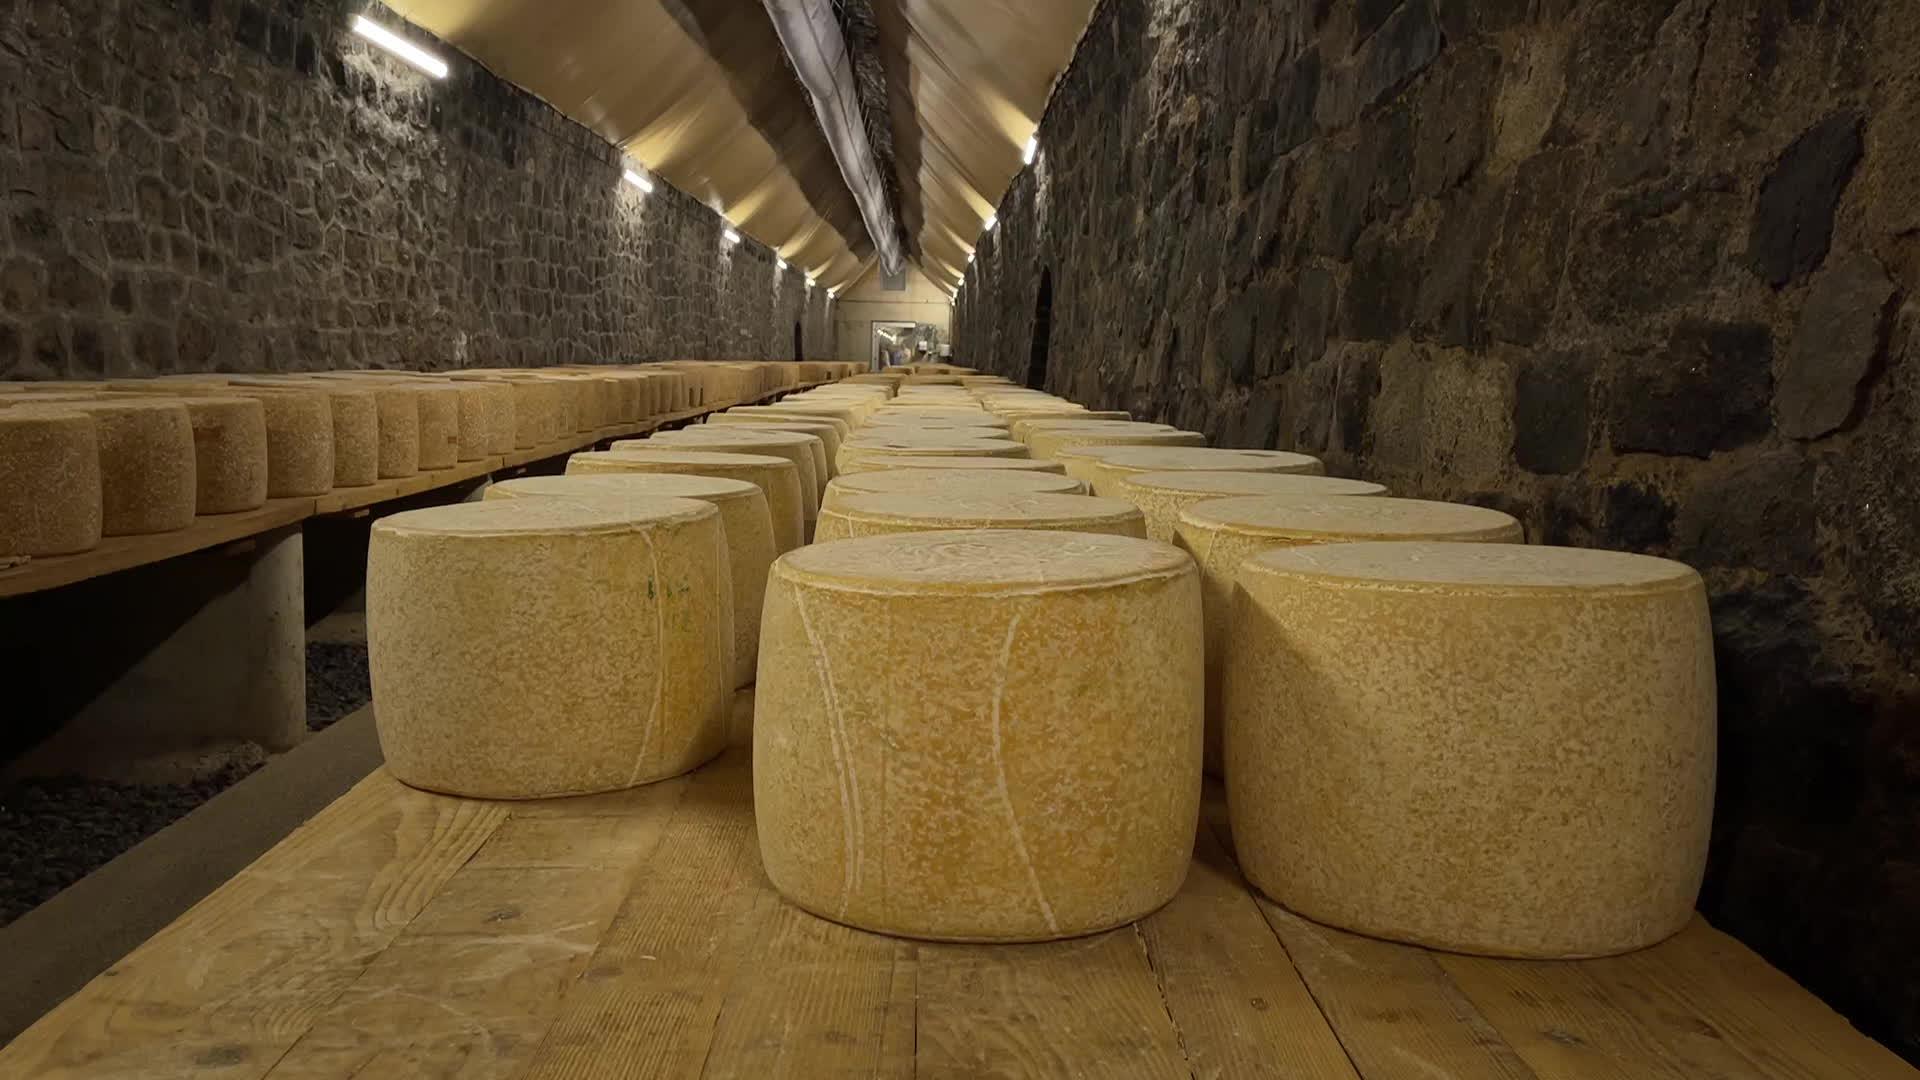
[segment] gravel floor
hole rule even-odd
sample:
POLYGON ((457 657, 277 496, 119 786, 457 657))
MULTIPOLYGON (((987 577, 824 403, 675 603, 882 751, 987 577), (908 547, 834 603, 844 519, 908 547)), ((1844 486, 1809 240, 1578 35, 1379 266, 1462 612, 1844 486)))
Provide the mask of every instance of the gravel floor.
MULTIPOLYGON (((75 778, 43 778, 0 784, 0 927, 10 922, 249 774, 265 760, 235 763, 197 782, 181 785, 129 785, 75 778)), ((366 704, 371 698, 364 644, 317 642, 308 644, 308 727, 317 732, 366 704)))
POLYGON ((234 764, 198 782, 186 785, 125 785, 71 778, 32 779, 0 786, 0 925, 5 925, 252 772, 261 762, 234 764))
POLYGON ((307 717, 309 730, 318 731, 367 704, 372 697, 367 666, 366 645, 328 642, 310 642, 307 647, 307 717))

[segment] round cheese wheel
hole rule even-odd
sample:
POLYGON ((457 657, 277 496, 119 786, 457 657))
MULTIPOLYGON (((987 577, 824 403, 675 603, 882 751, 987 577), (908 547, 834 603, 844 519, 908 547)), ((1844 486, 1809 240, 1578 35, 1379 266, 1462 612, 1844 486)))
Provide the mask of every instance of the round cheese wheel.
POLYGON ((269 447, 264 408, 260 399, 243 396, 178 398, 187 408, 195 450, 196 513, 206 515, 232 513, 259 508, 267 501, 269 488, 269 447))
POLYGON ((783 412, 776 406, 738 406, 710 416, 707 421, 728 423, 766 421, 777 422, 792 421, 824 424, 832 426, 841 440, 848 438, 854 426, 842 418, 821 413, 783 412))
POLYGON ((415 388, 389 385, 382 382, 365 384, 374 391, 379 424, 378 472, 381 479, 401 478, 416 475, 420 470, 421 424, 420 392, 415 388))
POLYGON ((1144 519, 1138 509, 1122 501, 1077 495, 1010 492, 987 493, 935 490, 914 493, 850 495, 838 500, 835 507, 822 513, 816 538, 821 541, 934 530, 975 529, 1021 529, 1082 532, 1145 538, 1144 519))
POLYGON ((559 437, 561 417, 567 392, 554 384, 532 379, 517 379, 507 381, 512 393, 515 420, 513 446, 517 449, 530 449, 552 443, 559 437))
POLYGON ((1554 959, 1614 954, 1650 945, 1680 930, 1692 916, 1706 860, 1715 785, 1714 645, 1700 576, 1679 563, 1616 552, 1512 545, 1375 542, 1280 550, 1246 561, 1226 667, 1226 778, 1235 849, 1249 881, 1290 909, 1322 923, 1450 951, 1554 959))
POLYGON ((1365 481, 1293 473, 1186 471, 1134 473, 1123 477, 1114 496, 1132 503, 1144 512, 1148 538, 1172 543, 1180 513, 1196 503, 1237 496, 1286 496, 1291 497, 1374 496, 1388 493, 1383 485, 1365 481))
POLYGON ((794 462, 802 485, 803 515, 810 521, 817 517, 819 495, 823 492, 827 478, 816 469, 816 454, 824 454, 819 438, 801 433, 760 431, 722 426, 698 425, 678 430, 656 432, 645 440, 616 442, 612 449, 630 448, 643 443, 681 445, 724 453, 744 453, 783 457, 794 462))
POLYGON ((843 471, 851 464, 870 454, 883 454, 897 456, 952 456, 1025 458, 1030 456, 1026 446, 1010 440, 986 438, 954 433, 915 433, 911 432, 877 433, 870 431, 857 434, 843 443, 838 464, 843 471))
POLYGON ((778 560, 768 587, 754 733, 755 818, 764 866, 776 889, 808 911, 867 930, 941 940, 1026 942, 1085 934, 1132 921, 1168 901, 1186 877, 1200 797, 1200 610, 1193 563, 1169 547, 1110 535, 990 531, 926 533, 814 545, 778 560))
POLYGON ((59 403, 0 409, 0 499, 0 556, 50 556, 85 551, 97 546, 103 534, 101 457, 94 419, 83 412, 60 409, 59 403))
POLYGON ((1071 474, 1085 480, 1096 494, 1120 497, 1120 481, 1128 475, 1166 471, 1235 471, 1323 475, 1325 470, 1320 460, 1307 455, 1278 451, 1181 446, 1089 446, 1060 450, 1057 457, 1071 474))
POLYGON ((899 469, 859 473, 837 478, 830 483, 822 503, 823 512, 835 509, 849 496, 884 494, 915 494, 934 491, 961 494, 1044 494, 1083 495, 1087 493, 1081 482, 1062 475, 1028 470, 899 469))
POLYGON ((619 451, 575 453, 568 458, 567 475, 591 475, 613 473, 660 473, 711 476, 748 481, 761 488, 767 499, 777 551, 783 553, 805 544, 805 522, 798 469, 790 459, 765 455, 726 453, 689 449, 670 449, 661 443, 658 448, 644 446, 619 451))
POLYGON ((712 504, 719 510, 728 550, 733 604, 735 686, 746 686, 754 682, 761 616, 768 571, 776 554, 770 513, 765 495, 757 485, 746 481, 695 475, 627 473, 526 477, 489 485, 485 498, 548 497, 608 500, 620 505, 632 499, 691 498, 712 504))
POLYGON ((1065 466, 1056 461, 1023 457, 990 457, 966 455, 922 455, 870 452, 863 452, 855 458, 850 458, 841 472, 842 476, 903 469, 946 469, 1042 472, 1065 475, 1065 466))
POLYGON ((1038 457, 1054 457, 1064 450, 1086 446, 1149 445, 1168 446, 1205 446, 1205 437, 1201 433, 1145 427, 1127 422, 1105 421, 1089 421, 1074 426, 1035 428, 1027 433, 1026 443, 1032 455, 1038 457))
POLYGON ((81 412, 94 420, 99 459, 103 536, 152 534, 183 529, 192 524, 196 502, 195 449, 192 424, 186 406, 178 399, 129 394, 106 397, 96 401, 61 402, 40 406, 20 405, 9 410, 9 418, 23 410, 49 409, 62 413, 81 412))
POLYGON ((499 384, 479 381, 449 381, 448 385, 453 389, 456 408, 457 461, 476 461, 493 454, 503 453, 511 449, 513 427, 511 390, 499 384))
POLYGON ((267 432, 268 498, 283 498, 322 495, 337 485, 370 484, 378 432, 373 391, 364 386, 335 381, 251 380, 236 383, 232 391, 259 401, 267 432))
POLYGON ((722 413, 709 416, 706 423, 724 428, 743 427, 751 430, 782 431, 812 435, 820 440, 820 454, 815 463, 817 472, 829 480, 838 473, 834 466, 841 443, 841 430, 826 421, 788 420, 722 413))
POLYGON ((618 789, 685 773, 724 748, 732 679, 732 607, 719 512, 707 502, 669 498, 625 501, 525 498, 458 504, 389 515, 372 526, 366 578, 369 663, 378 731, 387 766, 400 781, 429 790, 480 798, 537 798, 618 789))
POLYGON ((418 467, 422 470, 448 469, 457 463, 460 447, 459 392, 453 385, 442 383, 422 383, 418 388, 419 420, 419 440, 418 467))
POLYGON ((1385 497, 1334 497, 1312 498, 1249 496, 1195 502, 1181 512, 1172 542, 1191 553, 1201 568, 1207 620, 1208 768, 1216 772, 1220 767, 1220 683, 1238 570, 1247 558, 1276 548, 1372 540, 1519 543, 1524 539, 1521 523, 1506 513, 1471 505, 1385 497))

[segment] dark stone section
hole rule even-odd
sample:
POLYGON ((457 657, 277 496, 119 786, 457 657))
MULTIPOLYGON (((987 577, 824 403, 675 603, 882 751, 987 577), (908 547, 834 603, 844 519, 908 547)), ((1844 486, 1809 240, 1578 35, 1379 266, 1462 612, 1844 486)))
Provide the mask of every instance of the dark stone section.
POLYGON ((1829 263, 1815 278, 1775 390, 1774 409, 1780 433, 1798 439, 1814 439, 1842 428, 1855 411, 1861 387, 1883 350, 1893 311, 1894 286, 1878 263, 1869 256, 1851 255, 1829 263))
POLYGON ((486 364, 531 365, 701 358, 791 359, 796 322, 811 354, 832 355, 832 323, 824 290, 807 290, 800 270, 777 273, 771 253, 749 241, 729 249, 720 238, 725 222, 698 201, 662 183, 647 197, 620 182, 620 155, 603 140, 442 45, 453 72, 440 82, 420 75, 349 34, 347 24, 365 5, 336 0, 275 4, 112 0, 85 4, 0 4, 0 379, 146 375, 198 371, 293 371, 356 366, 432 369, 486 364))
POLYGON ((1585 463, 1589 430, 1589 406, 1594 368, 1585 358, 1570 354, 1550 354, 1525 361, 1518 371, 1513 416, 1514 458, 1521 467, 1540 474, 1564 474, 1576 471, 1585 463))
POLYGON ((1703 458, 1715 450, 1727 450, 1753 441, 1769 430, 1768 405, 1771 388, 1771 338, 1765 325, 1687 322, 1676 329, 1663 351, 1622 371, 1611 420, 1612 445, 1616 451, 1690 455, 1703 458))
POLYGON ((1838 200, 1862 153, 1860 113, 1848 112, 1827 118, 1794 141, 1762 184, 1749 239, 1749 255, 1755 271, 1776 287, 1817 267, 1828 251, 1838 200))
POLYGON ((1216 445, 1270 445, 1322 455, 1331 473, 1376 479, 1402 495, 1483 502, 1520 516, 1532 541, 1633 549, 1687 560, 1704 572, 1715 614, 1722 709, 1721 793, 1704 911, 1887 1043, 1920 1057, 1920 919, 1920 695, 1912 660, 1920 651, 1920 130, 1920 42, 1904 0, 1736 4, 1646 0, 1316 0, 1312 2, 1104 0, 1041 125, 1048 168, 1016 176, 955 309, 956 354, 987 370, 1021 378, 1041 268, 1054 273, 1056 334, 1048 374, 1052 391, 1204 431, 1216 445))

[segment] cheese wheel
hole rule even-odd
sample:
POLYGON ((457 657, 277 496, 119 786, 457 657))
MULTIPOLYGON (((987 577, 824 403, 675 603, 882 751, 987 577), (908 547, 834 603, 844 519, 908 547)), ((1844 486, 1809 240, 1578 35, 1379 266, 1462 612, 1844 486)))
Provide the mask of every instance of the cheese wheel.
POLYGON ((684 773, 716 755, 725 745, 732 676, 731 594, 719 512, 711 504, 685 499, 587 500, 524 498, 457 504, 389 515, 372 526, 366 578, 369 663, 379 737, 389 770, 404 783, 429 790, 479 798, 538 798, 619 789, 684 773))
POLYGON ((830 483, 822 503, 823 512, 835 509, 848 496, 883 494, 914 494, 934 491, 961 494, 1042 494, 1083 495, 1087 493, 1081 482, 1066 476, 1043 472, 1019 470, 900 469, 866 472, 840 477, 830 483))
POLYGON ((451 468, 458 462, 461 438, 459 420, 459 391, 454 385, 443 383, 430 383, 419 386, 419 443, 418 466, 422 471, 451 468))
POLYGON ((9 417, 22 410, 53 410, 60 413, 82 412, 95 422, 101 486, 103 536, 139 535, 175 531, 192 525, 196 503, 195 450, 192 424, 186 406, 178 399, 121 394, 96 401, 62 402, 39 406, 21 405, 9 410, 9 417))
POLYGON ((1144 431, 1176 431, 1171 425, 1154 422, 1124 420, 1120 419, 1104 419, 1083 412, 1069 415, 1043 414, 1012 417, 1010 428, 1012 435, 1017 441, 1028 442, 1033 431, 1051 428, 1069 428, 1085 425, 1095 425, 1091 430, 1144 431), (1116 428, 1112 425, 1125 425, 1116 428))
POLYGON ((1196 503, 1237 496, 1285 496, 1294 497, 1371 496, 1387 494, 1385 486, 1366 481, 1287 473, 1188 471, 1134 473, 1121 478, 1115 496, 1138 506, 1145 516, 1148 539, 1172 543, 1180 513, 1196 503))
POLYGON ((195 452, 196 513, 204 515, 223 514, 255 509, 267 502, 269 486, 269 446, 263 403, 254 397, 239 396, 179 398, 187 408, 195 452))
POLYGON ((0 519, 0 556, 50 556, 86 551, 98 545, 103 528, 101 459, 95 421, 90 415, 51 404, 0 408, 0 519))
POLYGON ((798 906, 838 922, 885 933, 955 941, 1034 941, 1091 933, 1137 919, 1168 901, 1185 879, 1199 808, 1201 673, 1199 591, 1192 562, 1169 547, 1123 537, 990 530, 924 533, 814 545, 777 560, 768 589, 753 742, 755 814, 763 864, 773 885, 798 906))
POLYGON ((284 380, 248 380, 235 384, 232 391, 260 402, 267 435, 268 498, 312 497, 330 491, 336 484, 371 483, 374 477, 367 474, 377 432, 372 391, 363 386, 336 382, 284 380))
POLYGON ((1669 561, 1608 551, 1484 544, 1358 543, 1272 552, 1245 563, 1227 667, 1226 777, 1235 848, 1249 881, 1290 909, 1322 923, 1450 951, 1549 959, 1607 955, 1652 945, 1690 921, 1705 867, 1715 787, 1715 687, 1711 629, 1703 583, 1689 567, 1669 561))
POLYGON ((379 442, 378 459, 378 475, 383 479, 413 476, 420 471, 421 423, 420 395, 418 389, 378 382, 365 384, 374 390, 378 419, 379 442))
POLYGON ((776 553, 767 498, 758 486, 746 481, 694 475, 630 473, 527 477, 489 485, 485 498, 548 497, 603 499, 622 504, 631 499, 690 498, 713 504, 719 511, 728 551, 733 605, 735 686, 747 686, 754 682, 762 609, 768 572, 776 553))
POLYGON ((706 424, 726 428, 744 427, 751 430, 782 431, 812 435, 820 440, 820 454, 815 463, 817 472, 829 480, 838 473, 834 465, 841 443, 841 432, 839 428, 825 421, 791 420, 724 413, 708 416, 706 424))
MULTIPOLYGON (((1145 445, 1198 447, 1205 445, 1205 436, 1198 432, 1148 429, 1127 422, 1091 421, 1085 426, 1034 429, 1029 431, 1026 444, 1033 456, 1051 458, 1066 450, 1088 446, 1145 445), (1091 425, 1119 425, 1099 427, 1091 425)), ((1074 465, 1068 464, 1069 475, 1074 473, 1074 465)))
POLYGON ((851 495, 838 499, 835 507, 821 514, 816 540, 823 541, 934 530, 975 529, 1021 529, 1082 532, 1145 538, 1144 520, 1139 510, 1123 501, 1076 495, 1011 492, 970 492, 935 490, 914 493, 851 495))
MULTIPOLYGON (((333 387, 326 390, 331 419, 334 460, 332 487, 359 487, 373 484, 379 477, 380 432, 377 400, 374 392, 358 387, 333 387)), ((273 406, 269 404, 269 430, 271 435, 273 406)), ((270 449, 270 463, 275 455, 270 449)))
POLYGON ((660 473, 711 476, 748 481, 761 488, 767 499, 777 551, 783 553, 805 544, 805 522, 798 469, 791 460, 774 456, 715 452, 690 449, 668 449, 665 443, 618 451, 575 453, 568 458, 567 475, 592 475, 612 473, 660 473))
POLYGON ((896 456, 951 456, 1025 458, 1030 456, 1026 447, 1010 440, 941 433, 921 434, 902 432, 894 434, 877 434, 870 431, 857 434, 843 443, 837 464, 842 470, 872 454, 896 456))
POLYGON ((819 413, 794 412, 790 413, 781 411, 778 405, 770 406, 737 406, 709 417, 708 422, 720 421, 724 423, 769 421, 774 422, 788 422, 792 421, 825 424, 834 427, 841 441, 849 437, 854 426, 842 418, 819 413))
POLYGON ((456 433, 456 460, 462 462, 479 460, 491 454, 505 452, 489 448, 500 443, 503 431, 510 445, 512 428, 511 405, 511 391, 493 384, 471 381, 450 381, 444 386, 451 390, 455 411, 456 433))
POLYGON ((783 400, 774 406, 751 406, 737 407, 727 411, 775 413, 795 418, 809 418, 826 417, 839 420, 847 424, 850 430, 863 423, 865 414, 871 407, 864 403, 836 403, 824 400, 803 401, 797 396, 783 400))
POLYGON ((565 390, 552 384, 536 380, 510 380, 508 384, 512 393, 515 423, 513 445, 517 449, 530 449, 554 442, 558 437, 565 390))
POLYGON ((1065 475, 1065 466, 1053 460, 1021 457, 987 457, 967 455, 923 455, 865 452, 848 460, 840 472, 842 476, 903 469, 926 470, 981 470, 1039 472, 1065 475))
POLYGON ((1524 538, 1520 522, 1505 513, 1477 506, 1385 497, 1332 497, 1312 498, 1250 496, 1200 501, 1186 508, 1179 517, 1172 543, 1192 553, 1202 572, 1207 634, 1208 769, 1217 772, 1220 766, 1220 688, 1235 587, 1240 566, 1248 558, 1276 548, 1373 540, 1520 543, 1524 538))
POLYGON ((643 443, 654 444, 682 445, 724 453, 742 453, 784 457, 794 462, 802 485, 803 513, 809 522, 817 517, 819 495, 823 492, 827 478, 816 470, 817 454, 821 453, 821 441, 816 437, 802 433, 759 431, 735 427, 699 425, 678 430, 657 432, 642 441, 624 441, 613 444, 613 449, 629 448, 643 443))
POLYGON ((1093 493, 1120 498, 1120 481, 1128 475, 1167 471, 1236 471, 1312 475, 1324 475, 1323 462, 1308 455, 1278 451, 1178 446, 1087 446, 1059 451, 1057 456, 1069 473, 1087 481, 1093 493))

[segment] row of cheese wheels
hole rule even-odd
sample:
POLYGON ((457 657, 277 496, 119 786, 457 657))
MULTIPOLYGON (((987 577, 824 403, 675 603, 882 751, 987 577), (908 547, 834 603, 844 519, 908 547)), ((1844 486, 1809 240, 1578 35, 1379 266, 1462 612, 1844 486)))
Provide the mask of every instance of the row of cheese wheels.
POLYGON ((1253 881, 1285 904, 1344 926, 1446 947, 1524 955, 1583 955, 1644 945, 1679 927, 1697 890, 1712 794, 1711 652, 1698 576, 1679 564, 1612 553, 1521 546, 1520 523, 1488 508, 1389 497, 1381 485, 1330 477, 1307 455, 1207 448, 1194 433, 1103 415, 964 370, 861 377, 762 409, 729 410, 697 428, 572 457, 567 476, 496 484, 486 504, 401 515, 378 525, 368 581, 375 691, 390 766, 408 783, 463 794, 522 797, 619 787, 692 769, 725 743, 727 689, 757 681, 755 800, 763 857, 775 885, 803 908, 869 928, 937 939, 1026 940, 1089 932, 1139 917, 1170 898, 1188 866, 1202 761, 1226 772, 1237 847, 1253 881), (556 641, 540 663, 564 665, 578 700, 552 701, 550 666, 518 696, 495 693, 520 665, 527 627, 502 624, 497 607, 532 595, 549 602, 556 641), (538 566, 554 535, 626 536, 627 554, 538 566), (620 623, 638 667, 610 676, 590 639, 606 621, 620 623), (861 811, 862 789, 880 774, 891 778, 886 812, 861 811), (444 663, 455 637, 491 679, 444 663), (720 550, 725 574, 701 576, 720 550), (534 705, 554 726, 524 722, 534 705))
POLYGON ((852 365, 835 362, 703 362, 533 369, 472 369, 440 373, 353 371, 257 376, 201 375, 144 379, 0 384, 0 557, 67 554, 91 549, 103 538, 186 529, 195 517, 255 510, 270 498, 312 496, 571 440, 618 426, 842 377, 852 365))

